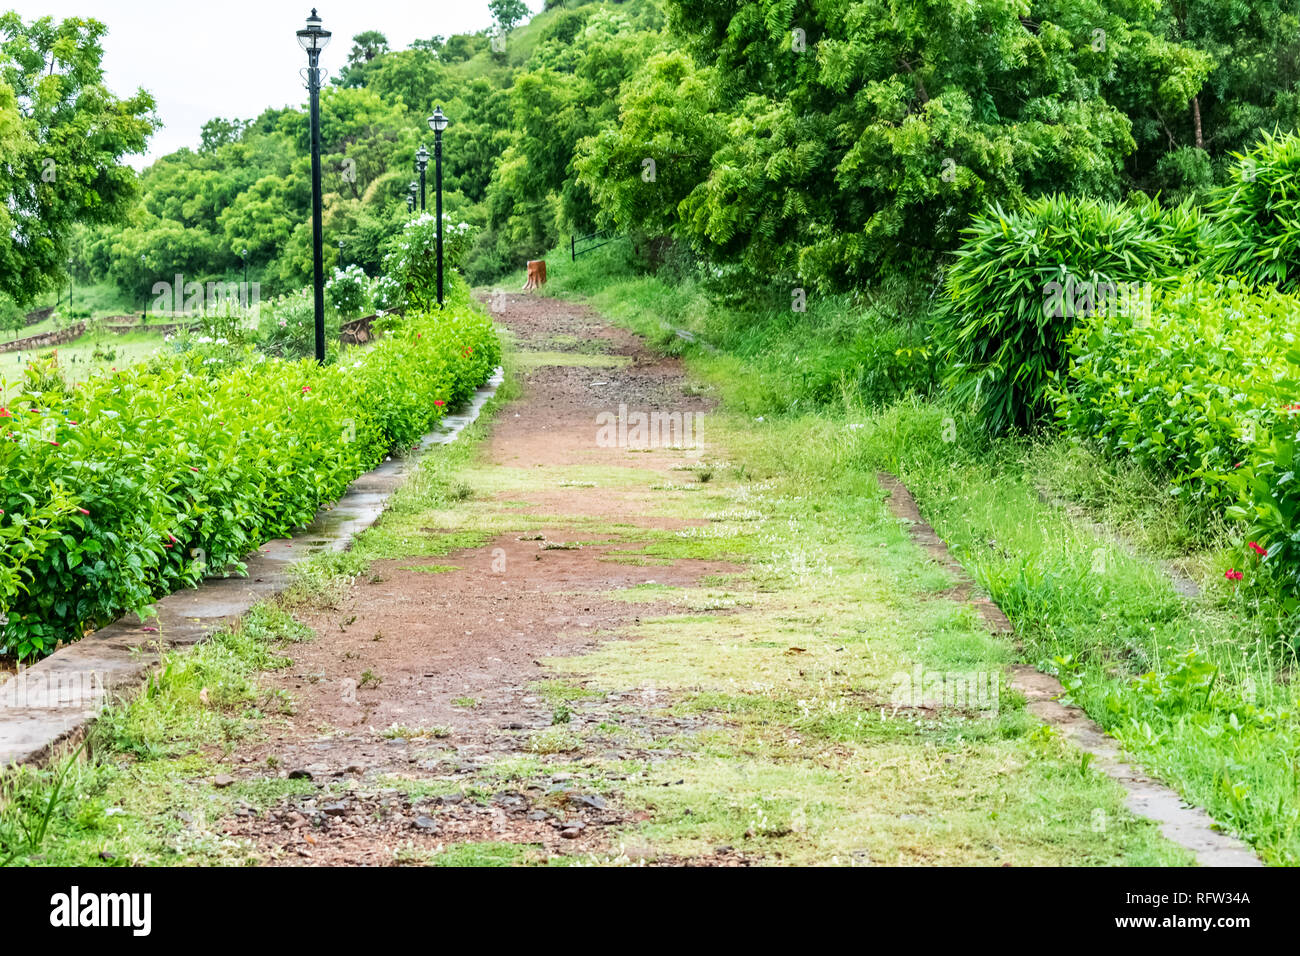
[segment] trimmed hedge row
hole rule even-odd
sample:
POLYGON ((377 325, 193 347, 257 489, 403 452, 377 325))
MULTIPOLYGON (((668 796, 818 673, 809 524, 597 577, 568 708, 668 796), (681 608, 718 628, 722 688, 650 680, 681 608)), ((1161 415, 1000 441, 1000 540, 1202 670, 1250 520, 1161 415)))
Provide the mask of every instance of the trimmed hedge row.
POLYGON ((1234 278, 1207 283, 1188 278, 1175 287, 1155 294, 1150 315, 1095 315, 1083 321, 1070 340, 1072 363, 1063 387, 1055 391, 1056 413, 1067 432, 1099 442, 1111 453, 1127 455, 1168 472, 1177 492, 1225 498, 1234 494, 1223 478, 1258 454, 1279 419, 1293 414, 1287 409, 1299 399, 1290 383, 1297 370, 1291 362, 1300 328, 1300 312, 1296 299, 1270 288, 1255 291, 1234 278))
POLYGON ((45 654, 130 610, 143 610, 160 594, 199 583, 206 570, 234 565, 263 542, 293 532, 393 449, 412 446, 452 407, 472 393, 500 362, 500 346, 490 321, 461 290, 445 311, 410 316, 355 361, 330 366, 262 358, 209 377, 187 373, 180 361, 127 369, 77 388, 27 394, 0 413, 0 613, 0 651, 23 659, 45 654))
POLYGON ((1169 476, 1174 492, 1208 497, 1230 517, 1243 521, 1246 541, 1254 544, 1242 567, 1262 567, 1281 581, 1291 595, 1300 595, 1300 485, 1295 472, 1300 463, 1300 301, 1270 286, 1255 290, 1236 278, 1207 283, 1188 280, 1156 297, 1151 317, 1096 316, 1080 327, 1071 341, 1072 364, 1063 388, 1056 391, 1057 413, 1067 433, 1100 443, 1113 454, 1127 454, 1169 476))

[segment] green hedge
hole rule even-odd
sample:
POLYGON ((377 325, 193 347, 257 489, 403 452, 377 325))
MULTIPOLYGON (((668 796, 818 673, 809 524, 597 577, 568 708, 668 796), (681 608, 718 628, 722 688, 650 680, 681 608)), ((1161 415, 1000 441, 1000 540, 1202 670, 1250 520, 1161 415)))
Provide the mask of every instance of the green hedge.
MULTIPOLYGON (((1071 366, 1063 388, 1056 390, 1057 414, 1066 432, 1101 444, 1112 453, 1131 457, 1168 475, 1175 492, 1205 497, 1247 522, 1246 538, 1269 552, 1266 564, 1300 585, 1300 499, 1292 466, 1300 406, 1300 301, 1271 287, 1253 289, 1237 278, 1205 282, 1188 279, 1156 295, 1150 315, 1095 316, 1080 326, 1071 341, 1071 366)), ((1249 566, 1256 567, 1259 554, 1252 552, 1249 566)))
POLYGON ((1270 289, 1255 292, 1235 279, 1206 282, 1189 279, 1155 296, 1151 314, 1093 316, 1078 329, 1070 343, 1072 360, 1065 388, 1056 392, 1057 414, 1067 432, 1099 442, 1113 453, 1127 455, 1169 473, 1177 490, 1194 494, 1231 495, 1221 477, 1258 452, 1282 409, 1292 401, 1284 381, 1294 372, 1287 358, 1300 326, 1296 300, 1270 289))
POLYGON ((2 411, 0 426, 0 612, 6 617, 0 651, 23 659, 43 654, 130 610, 144 610, 158 595, 199 582, 205 571, 234 565, 264 541, 289 534, 311 520, 321 505, 337 499, 352 480, 381 461, 390 450, 412 446, 452 407, 472 393, 500 362, 500 347, 490 321, 460 289, 446 311, 411 316, 367 351, 349 353, 340 364, 325 366, 263 358, 208 376, 189 374, 180 361, 124 370, 74 389, 31 393, 2 411))

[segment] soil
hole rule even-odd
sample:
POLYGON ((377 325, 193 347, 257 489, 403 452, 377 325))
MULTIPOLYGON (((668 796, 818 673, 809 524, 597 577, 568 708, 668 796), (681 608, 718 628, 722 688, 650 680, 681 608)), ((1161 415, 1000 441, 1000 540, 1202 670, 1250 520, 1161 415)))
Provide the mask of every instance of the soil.
MULTIPOLYGON (((719 562, 688 560, 648 568, 601 559, 630 543, 597 543, 598 533, 560 523, 540 530, 547 542, 588 542, 579 549, 544 549, 534 535, 508 534, 437 559, 378 560, 336 606, 296 612, 317 638, 289 649, 294 666, 268 678, 273 688, 290 694, 295 711, 269 738, 237 752, 235 773, 246 780, 287 775, 321 784, 318 794, 286 801, 265 814, 246 807, 222 824, 228 834, 252 841, 267 862, 316 865, 387 865, 457 843, 506 842, 538 845, 540 856, 595 854, 605 858, 629 854, 616 843, 616 829, 639 818, 618 806, 617 779, 602 775, 603 796, 578 774, 544 772, 485 791, 484 774, 510 758, 535 757, 529 739, 552 726, 556 708, 535 685, 551 676, 538 664, 543 658, 581 654, 645 616, 669 613, 667 606, 614 600, 608 592, 640 584, 689 585, 736 568, 719 562), (434 563, 459 569, 433 574, 402 569, 434 563)), ((539 366, 525 376, 523 397, 500 411, 481 453, 486 462, 516 468, 552 464, 630 467, 646 474, 637 488, 543 488, 505 496, 524 513, 612 519, 646 528, 678 527, 683 523, 651 518, 651 483, 681 479, 681 451, 636 453, 597 446, 595 415, 624 403, 641 411, 706 411, 707 403, 684 392, 685 377, 678 361, 651 355, 634 336, 609 327, 584 307, 540 297, 511 295, 498 319, 511 330, 521 351, 558 351, 554 340, 597 343, 601 351, 631 359, 622 368, 539 366)), ((704 719, 651 716, 630 695, 610 695, 592 707, 574 708, 572 728, 599 722, 601 712, 617 712, 624 728, 639 722, 651 737, 697 730, 704 719)), ((598 758, 652 763, 667 753, 620 749, 613 742, 598 758)), ((712 865, 744 865, 744 856, 730 851, 703 862, 712 865)), ((585 747, 601 746, 598 735, 585 735, 585 747)))

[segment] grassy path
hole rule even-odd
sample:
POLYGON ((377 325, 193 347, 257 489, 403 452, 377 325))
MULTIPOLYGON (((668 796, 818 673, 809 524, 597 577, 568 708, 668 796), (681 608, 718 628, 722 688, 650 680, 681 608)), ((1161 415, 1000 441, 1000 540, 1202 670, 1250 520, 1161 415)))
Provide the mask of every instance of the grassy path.
POLYGON ((720 409, 674 360, 661 359, 584 308, 550 299, 511 297, 501 319, 513 336, 513 387, 503 390, 492 419, 431 457, 388 514, 348 555, 311 565, 283 608, 262 609, 206 647, 173 659, 155 687, 137 702, 106 717, 94 737, 96 760, 72 773, 77 802, 59 813, 41 863, 394 864, 649 862, 705 864, 1184 864, 1191 858, 1125 809, 1123 791, 1032 717, 999 677, 1012 653, 887 512, 874 478, 837 465, 837 438, 720 409), (691 415, 692 434, 644 441, 636 414, 691 415), (625 442, 616 423, 621 405, 630 428, 625 442))

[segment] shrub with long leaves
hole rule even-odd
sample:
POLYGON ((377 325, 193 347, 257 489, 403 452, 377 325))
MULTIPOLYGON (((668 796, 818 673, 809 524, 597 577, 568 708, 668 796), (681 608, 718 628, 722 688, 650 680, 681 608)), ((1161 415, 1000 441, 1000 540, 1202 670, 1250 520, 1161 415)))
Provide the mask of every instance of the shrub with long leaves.
POLYGON ((1047 388, 1066 367, 1066 340, 1080 314, 1090 314, 1090 306, 1053 308, 1051 288, 1081 289, 1149 282, 1154 289, 1177 280, 1179 273, 1198 264, 1210 240, 1209 225, 1188 206, 1165 211, 1157 202, 1114 203, 1062 196, 1049 196, 1029 201, 1020 211, 1008 212, 996 205, 964 231, 965 238, 945 279, 950 306, 937 328, 940 349, 948 365, 945 381, 960 401, 973 403, 986 429, 996 434, 1012 426, 1028 428, 1050 411, 1047 388))
POLYGON ((1212 259, 1214 270, 1225 274, 1238 274, 1253 284, 1275 284, 1286 290, 1294 290, 1300 278, 1300 135, 1293 133, 1282 135, 1265 133, 1256 147, 1245 154, 1235 154, 1240 162, 1232 170, 1230 182, 1215 192, 1210 203, 1211 212, 1222 228, 1212 259))

